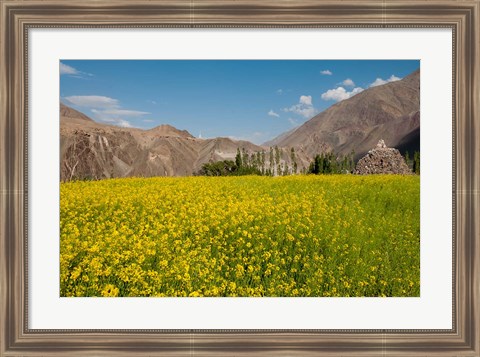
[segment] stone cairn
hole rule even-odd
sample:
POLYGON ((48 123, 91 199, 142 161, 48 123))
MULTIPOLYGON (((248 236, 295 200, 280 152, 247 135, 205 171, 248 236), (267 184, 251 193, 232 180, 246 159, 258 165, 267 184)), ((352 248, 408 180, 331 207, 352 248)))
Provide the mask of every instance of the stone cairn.
POLYGON ((412 172, 407 165, 404 158, 396 148, 388 148, 383 140, 380 140, 374 149, 370 150, 364 157, 359 160, 356 166, 355 174, 365 175, 370 174, 404 174, 402 175, 412 174, 412 172))

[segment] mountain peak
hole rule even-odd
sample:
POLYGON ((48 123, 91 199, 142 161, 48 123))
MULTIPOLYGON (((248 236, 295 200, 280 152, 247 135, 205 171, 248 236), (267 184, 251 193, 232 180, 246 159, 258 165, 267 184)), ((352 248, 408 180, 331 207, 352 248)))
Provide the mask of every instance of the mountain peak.
POLYGON ((158 136, 167 136, 176 137, 191 138, 195 138, 186 130, 180 130, 168 124, 163 124, 148 130, 151 133, 158 136))
POLYGON ((94 122, 93 120, 86 115, 60 102, 60 117, 66 118, 73 119, 81 120, 89 122, 94 122))

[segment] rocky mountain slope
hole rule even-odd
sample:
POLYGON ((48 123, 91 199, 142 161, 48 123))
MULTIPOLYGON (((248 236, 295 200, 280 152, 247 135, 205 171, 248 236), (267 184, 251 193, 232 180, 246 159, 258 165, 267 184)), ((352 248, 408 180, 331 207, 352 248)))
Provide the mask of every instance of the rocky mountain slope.
MULTIPOLYGON (((247 141, 236 141, 229 138, 219 138, 205 139, 195 138, 187 130, 179 130, 169 125, 162 125, 149 130, 126 128, 101 124, 94 121, 87 116, 63 104, 60 104, 60 179, 65 182, 74 179, 96 179, 135 176, 143 177, 156 176, 182 176, 191 175, 199 171, 204 163, 225 160, 234 160, 238 148, 250 154, 257 152, 266 151, 267 158, 269 148, 259 146, 247 141)), ((281 160, 284 165, 291 165, 290 150, 284 149, 281 153, 281 160)), ((309 161, 301 151, 297 156, 299 170, 308 165, 309 161)))
POLYGON ((396 147, 403 151, 408 150, 412 152, 420 149, 420 72, 418 70, 401 80, 370 88, 350 98, 333 105, 326 110, 314 117, 292 132, 281 135, 267 144, 285 147, 297 147, 303 149, 307 155, 312 156, 323 151, 332 151, 339 154, 345 155, 354 150, 356 159, 361 157, 382 138, 389 147, 396 147))

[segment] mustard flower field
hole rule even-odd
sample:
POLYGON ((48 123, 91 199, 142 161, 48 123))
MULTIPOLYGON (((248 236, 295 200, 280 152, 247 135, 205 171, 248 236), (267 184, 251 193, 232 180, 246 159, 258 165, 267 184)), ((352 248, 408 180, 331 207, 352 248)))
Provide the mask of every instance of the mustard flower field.
POLYGON ((135 178, 60 183, 60 296, 166 296, 170 297, 293 296, 313 297, 386 296, 404 297, 420 295, 420 178, 416 176, 295 175, 282 177, 245 176, 229 177, 135 178))

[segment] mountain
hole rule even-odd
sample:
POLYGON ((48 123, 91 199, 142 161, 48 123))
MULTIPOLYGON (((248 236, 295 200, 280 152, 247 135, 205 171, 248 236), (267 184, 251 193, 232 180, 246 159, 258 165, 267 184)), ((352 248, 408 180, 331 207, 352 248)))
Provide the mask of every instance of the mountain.
POLYGON ((62 103, 60 103, 60 117, 63 118, 67 119, 68 122, 78 124, 94 123, 94 121, 90 118, 84 114, 73 109, 67 106, 62 103))
POLYGON ((197 173, 205 163, 226 160, 234 160, 238 149, 249 154, 264 152, 265 168, 272 169, 276 173, 294 167, 290 149, 295 148, 295 161, 299 172, 308 167, 313 157, 318 153, 331 151, 341 155, 349 154, 354 150, 356 159, 361 157, 382 138, 388 147, 396 147, 400 152, 420 150, 420 74, 418 70, 403 79, 368 89, 350 98, 337 103, 300 126, 285 133, 261 146, 245 141, 238 141, 227 138, 200 139, 193 136, 186 130, 180 130, 170 125, 161 125, 151 129, 125 128, 98 123, 87 116, 63 104, 60 104, 60 180, 65 181, 76 179, 95 179, 134 176, 185 176, 197 173), (270 165, 270 156, 275 162, 278 155, 281 162, 270 165), (273 146, 278 146, 278 154, 274 151, 273 146))
MULTIPOLYGON (((97 123, 87 116, 61 103, 60 108, 60 181, 68 181, 74 179, 96 179, 135 176, 145 177, 154 176, 185 176, 194 174, 199 171, 203 164, 209 162, 227 160, 234 160, 238 149, 250 154, 270 150, 246 141, 238 141, 227 138, 200 139, 193 136, 186 130, 181 130, 169 125, 161 125, 148 130, 133 128, 125 128, 97 123)), ((292 166, 290 151, 285 149, 280 151, 282 165, 292 166)), ((309 160, 301 151, 297 156, 299 170, 308 165, 309 160)), ((265 157, 269 156, 267 151, 265 157)))
POLYGON ((179 130, 172 126, 167 124, 163 124, 163 125, 158 126, 147 131, 153 135, 160 136, 185 137, 188 138, 194 138, 188 131, 184 130, 179 130))
POLYGON ((271 146, 275 146, 285 138, 286 138, 294 132, 298 127, 295 127, 291 129, 268 141, 263 143, 262 146, 266 146, 270 147, 271 146))
POLYGON ((420 144, 420 71, 418 70, 403 79, 367 89, 352 97, 335 104, 294 130, 281 135, 266 144, 284 147, 294 147, 303 149, 308 156, 312 157, 321 152, 330 151, 343 155, 351 153, 354 149, 356 158, 361 157, 382 138, 389 147, 398 147, 399 151, 410 150, 419 150, 420 144))

